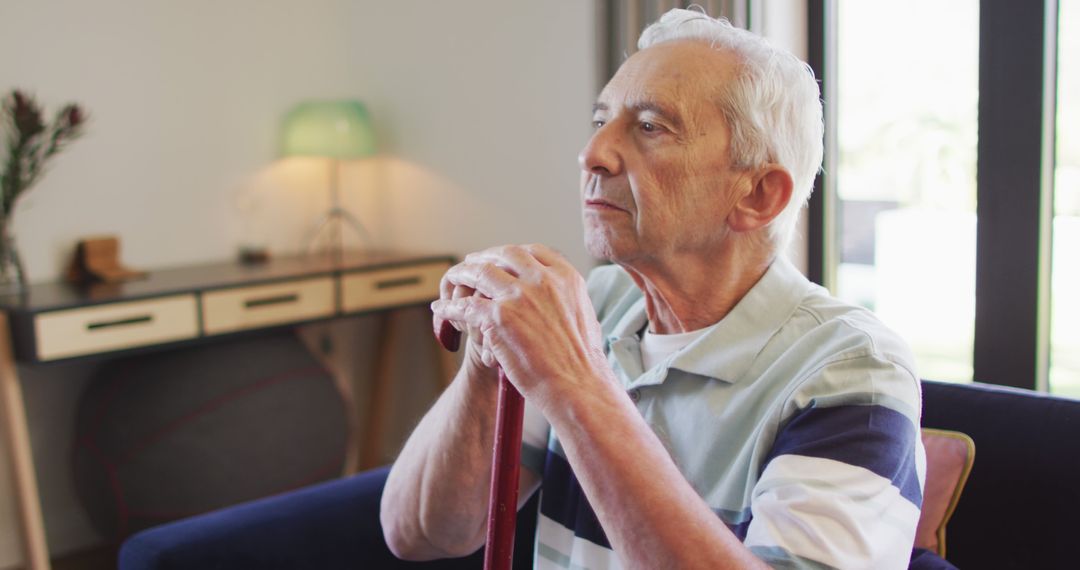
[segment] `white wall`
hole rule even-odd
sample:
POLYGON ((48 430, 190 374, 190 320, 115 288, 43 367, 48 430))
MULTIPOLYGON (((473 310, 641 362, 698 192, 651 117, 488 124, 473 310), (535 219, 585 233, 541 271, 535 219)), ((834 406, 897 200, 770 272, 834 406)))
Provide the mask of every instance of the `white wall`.
MULTIPOLYGON (((358 98, 369 104, 385 155, 343 168, 346 203, 371 227, 377 246, 461 253, 504 242, 545 242, 561 250, 582 270, 591 264, 581 245, 575 155, 589 133, 589 109, 594 96, 594 3, 578 0, 548 2, 440 1, 253 0, 162 2, 130 0, 0 2, 0 93, 18 86, 32 91, 51 109, 72 99, 85 105, 92 117, 88 134, 57 158, 48 174, 16 209, 15 232, 32 282, 56 279, 78 237, 106 233, 121 237, 125 263, 145 270, 233 256, 240 242, 263 242, 279 253, 293 251, 325 203, 323 166, 310 160, 275 161, 278 120, 291 105, 305 98, 358 98)), ((55 553, 75 550, 98 541, 81 516, 72 495, 68 463, 73 405, 91 368, 73 365, 39 370, 22 369, 51 548, 55 553)), ((0 465, 0 568, 19 561, 7 464, 0 465)))
MULTIPOLYGON (((593 96, 593 7, 589 2, 437 2, 256 1, 159 3, 114 0, 89 2, 52 0, 30 3, 4 3, 0 17, 0 89, 25 86, 53 107, 71 99, 83 103, 94 117, 87 136, 70 147, 16 211, 16 234, 32 281, 56 278, 78 236, 110 232, 122 237, 125 261, 136 267, 153 268, 231 256, 247 231, 261 232, 279 251, 294 248, 307 224, 321 209, 323 174, 320 164, 290 165, 274 162, 278 120, 293 103, 306 98, 355 97, 369 103, 388 162, 381 176, 384 187, 359 189, 375 209, 357 212, 377 231, 377 239, 389 245, 464 251, 507 241, 546 240, 565 250, 576 262, 587 264, 577 233, 575 153, 588 134, 588 106, 593 96), (259 212, 285 225, 251 231, 237 200, 254 195, 259 212)), ((367 182, 362 170, 370 164, 347 169, 344 185, 367 182)))

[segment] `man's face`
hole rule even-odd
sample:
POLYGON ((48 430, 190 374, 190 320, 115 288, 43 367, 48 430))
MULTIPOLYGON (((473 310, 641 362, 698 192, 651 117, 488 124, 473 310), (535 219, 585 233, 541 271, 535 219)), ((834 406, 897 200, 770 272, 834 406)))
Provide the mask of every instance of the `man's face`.
POLYGON ((586 247, 593 256, 627 264, 672 261, 682 255, 715 254, 727 233, 725 220, 737 198, 734 186, 746 177, 732 169, 729 157, 730 131, 716 100, 735 71, 736 57, 696 41, 664 42, 635 54, 624 63, 599 96, 593 119, 595 132, 579 156, 586 247))

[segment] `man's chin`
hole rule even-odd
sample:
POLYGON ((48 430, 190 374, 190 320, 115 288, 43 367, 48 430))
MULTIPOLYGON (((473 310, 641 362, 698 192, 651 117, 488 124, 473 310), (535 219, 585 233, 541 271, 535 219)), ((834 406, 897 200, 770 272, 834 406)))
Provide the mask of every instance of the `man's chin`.
POLYGON ((601 260, 613 263, 619 263, 629 259, 631 253, 627 247, 621 247, 617 244, 607 240, 591 240, 586 237, 585 247, 590 256, 597 260, 601 260))
POLYGON ((586 239, 585 244, 586 250, 591 257, 595 259, 610 262, 614 261, 612 258, 613 252, 608 243, 597 243, 592 240, 586 239))

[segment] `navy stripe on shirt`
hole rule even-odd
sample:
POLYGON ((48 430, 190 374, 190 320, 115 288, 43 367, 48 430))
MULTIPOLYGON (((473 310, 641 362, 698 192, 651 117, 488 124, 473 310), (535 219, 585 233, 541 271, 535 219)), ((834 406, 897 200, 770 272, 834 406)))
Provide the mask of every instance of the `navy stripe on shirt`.
POLYGON ((729 530, 741 541, 745 541, 748 529, 752 521, 752 518, 744 521, 738 524, 729 524, 725 523, 729 530))
POLYGON ((762 470, 773 458, 788 454, 829 459, 865 468, 880 476, 890 480, 899 490, 902 496, 917 506, 921 506, 922 498, 915 463, 916 438, 918 433, 911 421, 901 413, 881 405, 844 405, 834 407, 820 408, 811 406, 795 415, 779 433, 762 470))
MULTIPOLYGON (((561 455, 548 451, 543 478, 543 491, 540 507, 540 511, 544 516, 573 531, 575 536, 589 541, 606 548, 611 548, 609 541, 567 461, 561 455)), ((745 539, 751 518, 737 524, 726 524, 741 542, 745 539)))
POLYGON ((575 536, 589 541, 606 548, 611 549, 609 541, 566 459, 554 452, 548 451, 544 469, 540 510, 542 515, 573 531, 575 536))

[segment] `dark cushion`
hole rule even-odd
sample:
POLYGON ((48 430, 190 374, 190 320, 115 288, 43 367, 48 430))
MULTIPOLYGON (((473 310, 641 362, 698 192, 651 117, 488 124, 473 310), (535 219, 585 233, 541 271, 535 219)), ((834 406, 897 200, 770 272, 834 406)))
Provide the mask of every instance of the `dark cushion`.
POLYGON ((1076 511, 1080 501, 1080 401, 1016 389, 980 384, 961 385, 923 381, 923 426, 960 431, 970 436, 975 442, 977 457, 966 486, 948 526, 948 560, 960 568, 1053 568, 1073 565, 1075 556, 1071 549, 1080 527, 1076 522, 1076 511))
MULTIPOLYGON (((384 542, 379 519, 379 506, 388 468, 384 467, 354 476, 146 530, 128 539, 120 550, 119 565, 120 570, 142 570, 283 569, 316 568, 325 570, 342 569, 481 569, 483 550, 465 558, 422 563, 403 562, 394 557, 384 542)), ((519 514, 514 568, 532 568, 532 540, 535 530, 537 498, 533 497, 519 514)))
MULTIPOLYGON (((1076 534, 1075 509, 1080 503, 1080 438, 1074 437, 1080 427, 1080 401, 1012 389, 977 384, 957 385, 925 381, 923 426, 960 431, 973 437, 979 454, 948 529, 948 561, 960 568, 1051 568, 1071 566, 1073 558, 1070 546, 1076 534)), ((386 468, 149 530, 130 538, 121 549, 120 569, 309 568, 481 568, 481 553, 459 560, 416 564, 397 561, 384 545, 378 515, 382 488, 387 472, 386 468)), ((514 568, 530 568, 536 517, 536 497, 532 498, 519 516, 514 568)), ((941 563, 923 552, 913 552, 912 568, 941 563)))

